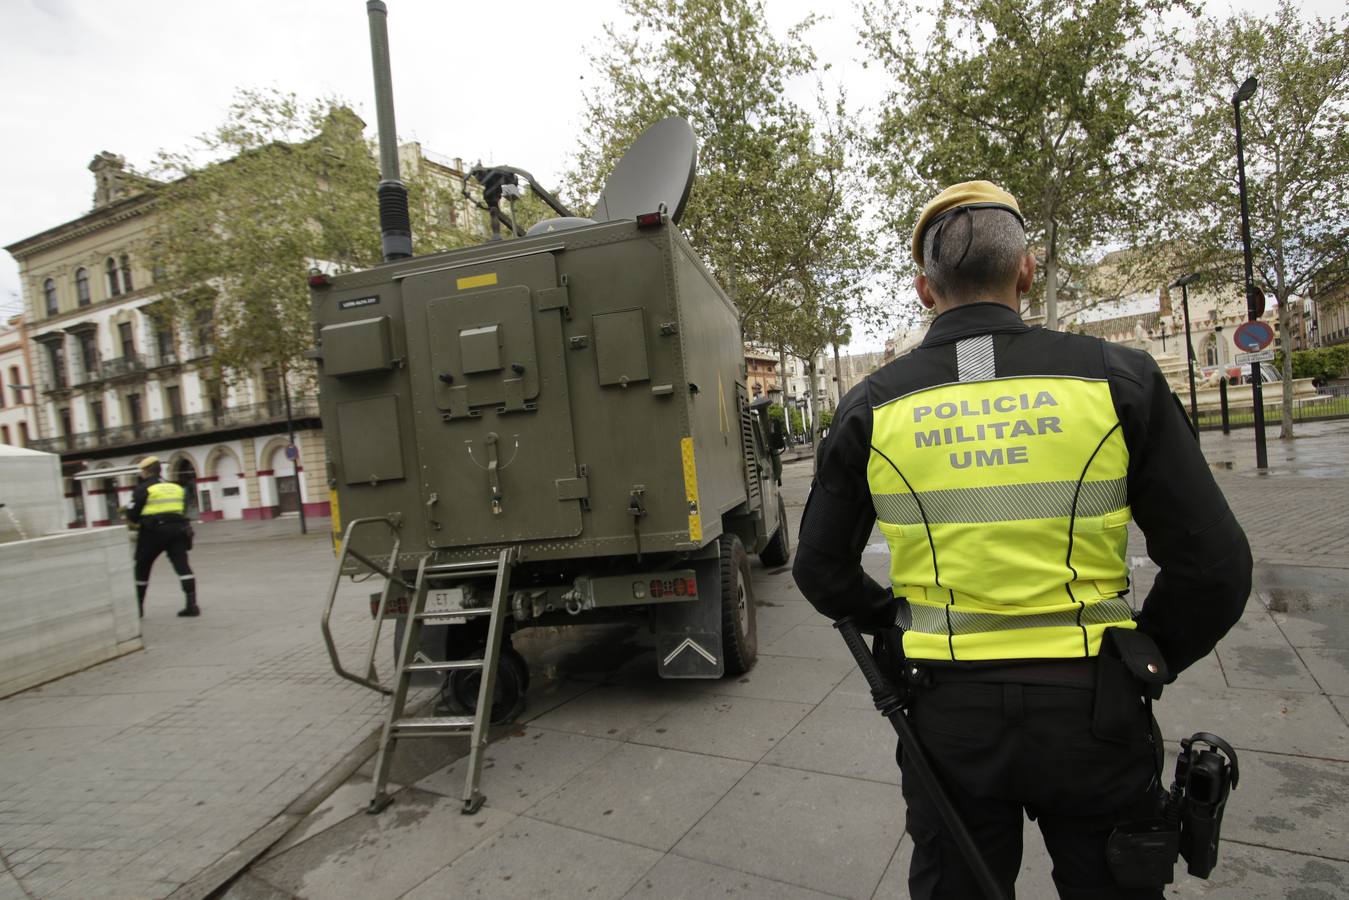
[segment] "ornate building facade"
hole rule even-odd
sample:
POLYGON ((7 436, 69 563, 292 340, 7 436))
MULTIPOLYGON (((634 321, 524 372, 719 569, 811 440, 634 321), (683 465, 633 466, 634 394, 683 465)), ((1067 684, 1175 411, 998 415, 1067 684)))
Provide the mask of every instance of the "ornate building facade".
POLYGON ((0 324, 0 444, 27 447, 39 436, 36 408, 36 390, 31 377, 33 370, 30 346, 24 326, 24 317, 21 313, 0 324))
POLYGON ((297 458, 288 459, 286 390, 275 372, 256 371, 226 384, 211 365, 213 326, 208 315, 175 330, 158 312, 159 296, 148 237, 154 214, 153 184, 128 171, 121 157, 101 152, 89 165, 96 181, 92 211, 6 247, 20 266, 35 366, 36 410, 42 436, 30 445, 61 456, 66 483, 67 521, 72 528, 116 523, 135 483, 132 475, 74 480, 76 474, 122 469, 151 454, 162 459, 166 475, 187 487, 190 511, 201 519, 268 518, 304 507, 310 516, 328 513, 324 450, 315 399, 300 394, 291 404, 297 458))
MULTIPOLYGON (((88 166, 96 183, 91 211, 6 247, 19 264, 33 367, 29 396, 37 423, 29 446, 61 455, 66 495, 66 520, 71 527, 94 527, 116 522, 134 487, 134 475, 115 474, 99 479, 98 470, 124 470, 151 454, 162 461, 166 476, 188 487, 189 512, 200 519, 266 519, 300 510, 311 516, 329 515, 326 458, 317 400, 302 373, 290 375, 286 384, 276 371, 260 369, 223 380, 212 362, 214 325, 208 313, 174 327, 162 312, 150 237, 155 211, 154 183, 128 170, 121 156, 99 153, 88 166)), ((420 146, 399 148, 445 179, 460 177, 439 161, 421 158, 420 146)), ((472 226, 469 200, 450 212, 472 226)))

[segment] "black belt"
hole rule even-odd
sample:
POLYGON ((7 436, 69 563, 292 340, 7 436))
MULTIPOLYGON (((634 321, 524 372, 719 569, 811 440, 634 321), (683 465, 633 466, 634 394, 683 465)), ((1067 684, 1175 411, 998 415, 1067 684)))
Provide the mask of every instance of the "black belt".
POLYGON ((157 515, 144 516, 140 523, 141 527, 148 527, 153 528, 171 526, 180 526, 188 524, 187 518, 173 514, 155 514, 157 515))
POLYGON ((1000 662, 987 665, 924 665, 922 660, 910 660, 910 664, 920 666, 925 676, 934 684, 955 683, 1033 684, 1037 685, 1077 687, 1090 689, 1096 687, 1096 658, 1079 658, 1060 660, 1043 660, 1009 663, 1000 662))

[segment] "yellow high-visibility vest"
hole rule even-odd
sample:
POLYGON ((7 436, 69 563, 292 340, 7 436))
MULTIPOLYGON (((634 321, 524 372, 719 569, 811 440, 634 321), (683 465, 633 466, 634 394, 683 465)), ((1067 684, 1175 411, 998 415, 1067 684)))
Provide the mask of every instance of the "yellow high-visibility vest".
POLYGON ((142 517, 148 516, 172 514, 185 515, 186 505, 186 491, 180 484, 160 481, 147 487, 147 500, 141 512, 142 517))
POLYGON ((913 625, 904 635, 904 651, 912 659, 978 661, 1096 656, 1106 627, 1133 627, 1131 606, 1122 596, 1128 590, 1127 525, 1131 518, 1125 487, 1129 455, 1106 379, 1034 375, 944 384, 905 395, 873 408, 872 448, 868 463, 868 481, 879 523, 891 553, 890 577, 895 595, 909 600, 913 625))

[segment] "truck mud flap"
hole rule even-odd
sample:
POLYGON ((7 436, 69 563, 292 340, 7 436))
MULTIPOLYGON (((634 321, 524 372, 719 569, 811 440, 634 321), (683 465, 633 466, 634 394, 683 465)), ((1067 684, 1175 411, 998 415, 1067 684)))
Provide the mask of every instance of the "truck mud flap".
POLYGON ((668 603, 652 609, 652 626, 656 639, 657 666, 660 677, 670 679, 688 678, 709 679, 721 678, 724 673, 720 604, 720 581, 718 561, 714 558, 695 562, 700 599, 694 602, 668 603))

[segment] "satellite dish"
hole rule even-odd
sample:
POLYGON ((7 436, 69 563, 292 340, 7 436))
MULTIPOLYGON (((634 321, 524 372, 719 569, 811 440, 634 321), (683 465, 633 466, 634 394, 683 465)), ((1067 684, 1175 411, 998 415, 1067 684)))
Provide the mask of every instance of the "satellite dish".
POLYGON ((597 224, 595 219, 581 217, 557 217, 541 221, 530 227, 525 236, 530 236, 582 227, 588 225, 597 224))
POLYGON ((656 212, 663 206, 671 221, 677 224, 682 217, 695 175, 697 148, 695 135, 687 121, 677 116, 658 121, 641 134, 615 166, 596 204, 593 215, 599 221, 610 221, 635 218, 638 214, 656 212))

